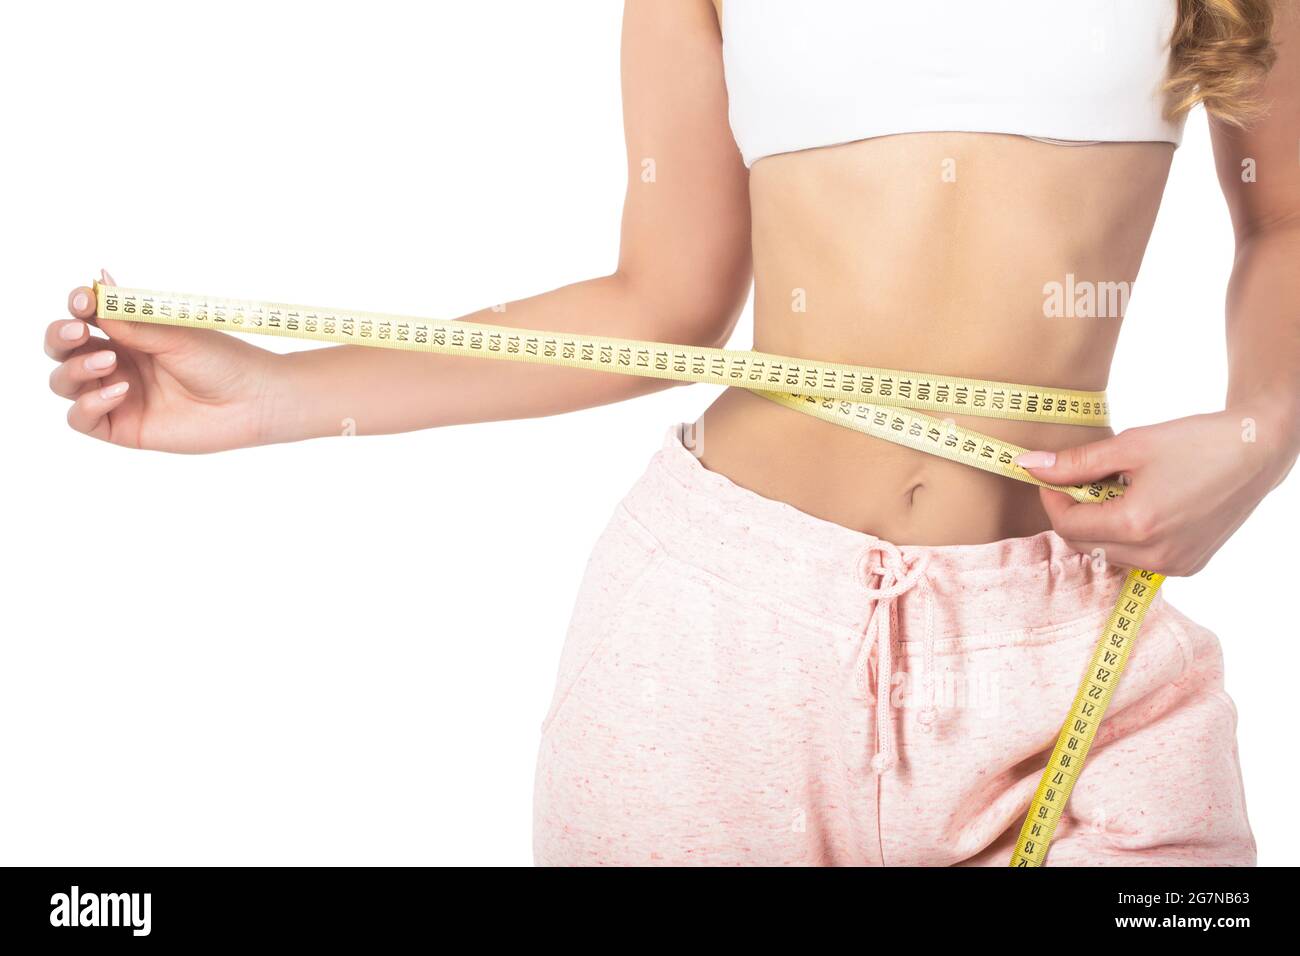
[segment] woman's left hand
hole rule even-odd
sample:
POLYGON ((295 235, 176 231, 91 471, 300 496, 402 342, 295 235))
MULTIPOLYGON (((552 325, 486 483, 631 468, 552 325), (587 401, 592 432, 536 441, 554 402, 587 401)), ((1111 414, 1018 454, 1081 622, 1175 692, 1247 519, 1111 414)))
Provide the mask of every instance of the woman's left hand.
POLYGON ((1229 410, 1128 430, 1110 438, 1056 452, 1028 452, 1016 460, 1037 478, 1057 484, 1086 483, 1121 475, 1128 481, 1124 496, 1100 503, 1081 504, 1062 493, 1041 488, 1041 500, 1056 532, 1079 552, 1098 553, 1107 562, 1170 575, 1196 574, 1244 521, 1263 497, 1284 478, 1295 459, 1290 442, 1244 412, 1229 410))

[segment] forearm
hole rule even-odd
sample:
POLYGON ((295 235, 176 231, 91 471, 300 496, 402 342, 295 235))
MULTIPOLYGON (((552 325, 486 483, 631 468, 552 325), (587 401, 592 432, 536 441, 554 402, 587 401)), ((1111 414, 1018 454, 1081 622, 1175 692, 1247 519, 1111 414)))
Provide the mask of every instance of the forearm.
MULTIPOLYGON (((648 379, 562 368, 371 348, 346 346, 298 352, 281 357, 274 372, 268 441, 288 441, 339 434, 350 425, 362 434, 391 433, 454 424, 544 416, 623 400, 667 387, 668 383, 648 379)), ((506 327, 712 344, 733 318, 685 314, 620 272, 508 304, 503 311, 488 309, 463 319, 506 327)))
POLYGON ((1227 324, 1229 375, 1227 408, 1250 420, 1252 440, 1266 459, 1260 463, 1277 471, 1276 480, 1280 480, 1295 462, 1300 449, 1300 272, 1295 267, 1300 258, 1300 223, 1264 228, 1240 239, 1227 299, 1227 324))

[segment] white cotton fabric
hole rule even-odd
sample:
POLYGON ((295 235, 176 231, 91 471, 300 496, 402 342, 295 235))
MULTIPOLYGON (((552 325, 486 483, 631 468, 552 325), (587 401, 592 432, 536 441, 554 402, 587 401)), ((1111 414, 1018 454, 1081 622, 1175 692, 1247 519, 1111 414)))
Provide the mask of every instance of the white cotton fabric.
POLYGON ((1072 141, 1181 141, 1182 123, 1166 120, 1161 88, 1167 74, 1170 36, 1176 20, 1176 0, 862 0, 727 0, 723 5, 724 58, 732 128, 747 167, 766 156, 894 134, 927 131, 994 132, 1072 141))

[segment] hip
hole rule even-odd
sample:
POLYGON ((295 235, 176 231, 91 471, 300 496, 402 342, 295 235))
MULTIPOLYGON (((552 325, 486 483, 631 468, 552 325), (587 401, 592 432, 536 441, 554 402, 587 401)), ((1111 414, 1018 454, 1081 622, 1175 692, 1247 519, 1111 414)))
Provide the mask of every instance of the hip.
MULTIPOLYGON (((757 495, 704 465, 671 433, 643 476, 623 500, 592 555, 574 610, 543 735, 537 781, 537 851, 542 862, 1005 863, 1040 769, 1123 578, 1123 570, 1074 552, 1053 532, 980 544, 930 547, 894 544, 757 495), (939 807, 940 826, 919 829, 913 807, 939 807)), ((1235 753, 1235 711, 1225 693, 1218 638, 1157 598, 1056 847, 1055 862, 1249 863, 1254 856, 1235 753)))

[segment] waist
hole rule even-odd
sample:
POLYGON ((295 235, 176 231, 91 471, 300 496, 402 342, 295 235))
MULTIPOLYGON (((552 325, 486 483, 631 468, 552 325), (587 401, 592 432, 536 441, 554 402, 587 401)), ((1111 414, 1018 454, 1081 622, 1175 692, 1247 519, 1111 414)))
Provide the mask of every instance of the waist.
MULTIPOLYGON (((835 524, 900 543, 937 546, 977 544, 1036 534, 1050 529, 1037 488, 918 451, 877 440, 767 402, 737 389, 722 395, 704 417, 700 463, 745 488, 835 524)), ((1120 324, 1119 317, 1049 317, 1023 304, 984 308, 960 297, 926 305, 908 305, 908 298, 886 295, 877 301, 849 281, 824 284, 806 312, 792 313, 760 294, 755 303, 755 348, 780 354, 844 357, 845 361, 907 369, 921 369, 979 380, 1024 382, 1047 388, 1101 390, 1106 386, 1120 324)), ((1057 451, 1110 435, 1108 427, 966 416, 951 407, 930 414, 1024 448, 1057 451)), ((770 289, 772 280, 765 275, 759 287, 770 289)))
MULTIPOLYGON (((690 445, 703 467, 764 498, 782 502, 806 514, 852 530, 903 544, 934 546, 981 544, 1037 534, 1050 528, 1037 488, 900 446, 882 442, 774 404, 742 390, 731 389, 711 405, 698 424, 690 445)), ((1111 434, 1109 429, 1035 422, 1005 421, 953 415, 951 420, 1027 448, 1055 451, 1111 434)))

